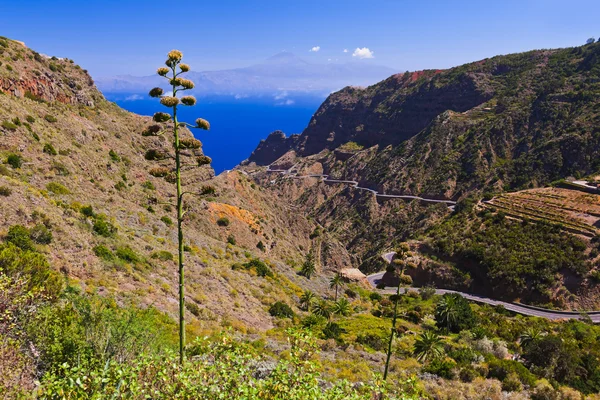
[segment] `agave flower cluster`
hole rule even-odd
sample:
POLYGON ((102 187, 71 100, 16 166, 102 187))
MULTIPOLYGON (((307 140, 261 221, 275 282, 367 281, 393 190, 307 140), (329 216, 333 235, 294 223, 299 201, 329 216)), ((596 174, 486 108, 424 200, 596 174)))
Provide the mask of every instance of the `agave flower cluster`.
MULTIPOLYGON (((173 50, 167 54, 166 67, 157 68, 157 74, 166 79, 171 89, 168 95, 161 87, 156 87, 150 90, 149 95, 158 99, 162 105, 171 110, 171 112, 158 112, 154 114, 153 120, 156 124, 149 126, 142 132, 142 136, 162 136, 168 132, 172 132, 173 136, 172 144, 175 155, 173 156, 163 149, 151 149, 146 152, 145 159, 160 162, 167 160, 175 161, 173 166, 159 166, 150 170, 149 174, 158 178, 162 178, 168 182, 176 184, 177 214, 177 220, 179 255, 178 259, 179 275, 179 294, 180 362, 183 363, 184 359, 185 333, 184 308, 184 258, 183 249, 184 237, 182 227, 184 213, 183 208, 183 198, 185 193, 191 193, 182 191, 181 174, 184 168, 210 166, 211 158, 201 154, 195 154, 195 151, 201 149, 203 143, 192 137, 181 137, 181 129, 186 127, 209 130, 210 126, 209 122, 199 117, 193 125, 177 120, 177 111, 179 106, 194 106, 197 102, 195 97, 190 95, 179 96, 180 93, 194 88, 194 82, 181 76, 190 70, 189 65, 181 63, 183 55, 179 50, 173 50), (187 159, 196 161, 192 164, 186 164, 187 159)), ((204 185, 199 192, 194 194, 201 196, 214 195, 214 188, 204 185)))

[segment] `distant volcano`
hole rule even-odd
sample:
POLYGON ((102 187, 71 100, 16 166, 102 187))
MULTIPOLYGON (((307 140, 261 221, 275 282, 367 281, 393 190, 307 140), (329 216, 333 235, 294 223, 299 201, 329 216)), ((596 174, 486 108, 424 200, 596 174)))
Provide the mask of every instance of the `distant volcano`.
MULTIPOLYGON (((290 93, 312 94, 323 96, 347 86, 367 86, 386 78, 399 71, 387 67, 376 65, 366 60, 344 63, 311 64, 292 53, 283 51, 268 58, 261 63, 242 68, 228 70, 197 72, 191 71, 188 76, 196 83, 195 95, 275 95, 283 91, 290 93)), ((164 80, 156 76, 139 77, 126 75, 113 77, 96 79, 96 83, 100 90, 106 93, 146 93, 150 87, 164 85, 164 80)))

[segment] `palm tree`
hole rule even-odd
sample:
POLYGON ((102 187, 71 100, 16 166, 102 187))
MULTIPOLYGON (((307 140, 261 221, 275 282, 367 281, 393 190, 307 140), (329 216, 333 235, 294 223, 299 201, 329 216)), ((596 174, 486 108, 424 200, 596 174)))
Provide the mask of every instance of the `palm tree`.
MULTIPOLYGON (((154 113, 153 120, 156 124, 152 125, 142 132, 142 136, 154 136, 161 137, 168 133, 173 135, 166 142, 171 144, 174 156, 162 148, 148 150, 145 155, 145 159, 163 162, 169 162, 175 164, 167 166, 163 165, 148 171, 151 175, 162 178, 176 185, 176 197, 178 248, 179 302, 179 344, 180 362, 183 363, 184 357, 185 336, 184 303, 184 237, 183 233, 184 209, 184 195, 193 193, 182 191, 181 174, 182 170, 209 165, 212 161, 209 157, 196 153, 203 145, 200 141, 192 137, 183 137, 185 127, 207 130, 211 127, 207 120, 197 118, 195 126, 178 120, 177 110, 179 106, 192 106, 196 104, 196 100, 193 96, 185 95, 178 98, 178 94, 194 88, 194 83, 190 80, 186 79, 182 76, 191 69, 189 65, 182 63, 183 54, 176 49, 169 52, 165 63, 166 67, 157 68, 157 74, 166 79, 170 88, 170 94, 164 94, 163 88, 157 87, 150 90, 149 95, 154 98, 160 98, 160 103, 171 111, 167 113, 161 112, 154 113), (195 160, 194 164, 184 162, 188 160, 195 160)), ((214 188, 206 187, 196 194, 203 195, 214 194, 214 188)))
POLYGON ((457 325, 459 318, 459 311, 457 297, 455 297, 460 295, 444 295, 441 299, 436 308, 435 313, 436 321, 438 321, 440 325, 446 327, 450 332, 453 326, 457 325))
POLYGON ((301 309, 306 310, 310 309, 311 304, 315 301, 316 297, 314 293, 309 290, 305 290, 301 296, 300 299, 300 303, 301 309))
POLYGON ((331 278, 330 283, 330 288, 335 288, 335 301, 337 301, 338 294, 338 290, 344 283, 342 275, 339 272, 331 278))
POLYGON ((438 358, 443 355, 444 351, 442 340, 437 334, 431 331, 426 331, 421 334, 415 343, 413 353, 417 358, 420 362, 430 361, 438 358))
POLYGON ((311 249, 306 256, 305 260, 303 264, 299 273, 300 275, 304 276, 308 279, 310 279, 312 275, 316 272, 316 268, 314 260, 314 257, 312 249, 311 249))
POLYGON ((322 300, 321 301, 317 301, 313 302, 311 308, 311 312, 315 315, 323 317, 329 319, 331 315, 331 310, 329 305, 326 301, 322 300))
POLYGON ((335 315, 345 316, 349 316, 352 310, 351 311, 351 306, 347 299, 343 296, 340 300, 335 302, 332 307, 331 310, 335 315))
POLYGON ((533 342, 534 342, 546 335, 546 332, 541 331, 539 328, 535 327, 528 327, 520 336, 520 341, 521 347, 525 348, 526 347, 533 342))

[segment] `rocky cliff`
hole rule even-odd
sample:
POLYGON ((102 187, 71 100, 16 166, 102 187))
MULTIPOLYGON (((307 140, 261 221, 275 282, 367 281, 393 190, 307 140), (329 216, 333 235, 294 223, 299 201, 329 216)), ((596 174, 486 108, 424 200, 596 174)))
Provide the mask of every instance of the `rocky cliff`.
POLYGON ((395 75, 377 84, 364 89, 349 87, 331 95, 321 106, 300 136, 271 142, 268 153, 259 146, 249 161, 264 165, 275 161, 276 157, 290 150, 303 157, 338 148, 350 142, 364 148, 377 146, 376 151, 359 152, 347 161, 331 158, 321 160, 326 170, 345 178, 366 182, 392 193, 422 194, 436 197, 459 198, 473 191, 484 190, 499 191, 507 189, 535 187, 569 175, 587 175, 598 170, 599 134, 600 44, 592 44, 575 48, 537 51, 495 57, 446 70, 433 70, 395 75))

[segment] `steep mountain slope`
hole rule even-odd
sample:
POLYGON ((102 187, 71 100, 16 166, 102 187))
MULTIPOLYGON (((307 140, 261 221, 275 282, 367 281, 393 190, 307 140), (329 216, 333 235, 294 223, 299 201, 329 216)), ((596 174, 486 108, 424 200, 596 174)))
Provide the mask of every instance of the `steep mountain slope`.
MULTIPOLYGON (((595 228, 578 222, 560 223, 545 217, 550 212, 509 205, 523 196, 499 197, 488 204, 479 201, 507 191, 539 187, 569 176, 586 176, 598 173, 600 148, 600 43, 575 48, 537 51, 495 57, 443 71, 425 71, 395 75, 366 89, 348 87, 328 97, 302 134, 286 138, 282 132, 274 132, 260 144, 241 168, 255 172, 255 179, 265 187, 293 202, 324 227, 327 233, 345 243, 356 265, 366 272, 383 269, 378 256, 402 241, 412 239, 413 250, 419 254, 418 268, 410 274, 417 285, 431 284, 514 300, 585 309, 599 308, 597 240, 595 228), (317 178, 293 178, 322 174, 341 181, 357 181, 359 186, 390 194, 417 195, 433 199, 452 199, 460 201, 453 212, 443 205, 432 206, 421 202, 375 196, 371 191, 353 189, 349 183, 326 183, 317 178), (290 174, 273 180, 274 174, 259 167, 268 164, 274 169, 289 169, 290 174)), ((590 202, 600 202, 600 196, 592 193, 590 202)), ((589 215, 581 215, 582 220, 592 220, 589 215)))
POLYGON ((256 149, 248 161, 264 165, 274 162, 276 156, 292 149, 300 156, 314 155, 324 150, 331 151, 348 142, 354 142, 363 147, 378 146, 376 151, 359 153, 343 164, 331 159, 324 163, 327 171, 335 171, 337 176, 370 183, 389 193, 423 194, 436 197, 457 198, 473 190, 497 190, 540 186, 569 175, 585 175, 598 171, 600 104, 598 100, 600 92, 600 44, 592 44, 576 48, 534 51, 491 58, 443 71, 425 71, 395 75, 373 86, 363 89, 349 87, 331 95, 318 110, 303 133, 283 141, 270 138, 256 149))
MULTIPOLYGON (((0 39, 0 235, 5 236, 11 226, 22 225, 38 232, 51 233, 52 240, 44 239, 37 246, 46 254, 53 267, 63 272, 65 278, 91 292, 110 293, 125 301, 154 305, 168 312, 176 312, 177 269, 172 257, 177 252, 174 208, 170 206, 172 185, 149 175, 148 171, 157 165, 143 156, 150 149, 163 148, 162 139, 141 136, 141 132, 150 124, 150 119, 126 112, 104 99, 87 73, 70 60, 44 57, 15 41, 0 39)), ((301 292, 298 283, 306 284, 317 292, 325 290, 327 279, 323 276, 306 283, 291 267, 300 263, 311 246, 310 234, 316 227, 263 192, 238 171, 214 177, 211 168, 188 173, 183 181, 192 192, 209 183, 216 188, 216 196, 203 199, 189 197, 189 216, 185 224, 187 243, 186 247, 187 291, 192 329, 209 329, 220 324, 233 325, 243 330, 263 330, 272 327, 273 321, 266 310, 276 299, 290 303, 301 292), (254 270, 232 270, 232 264, 245 262, 255 257, 263 259, 275 274, 273 278, 257 276, 254 270)))

